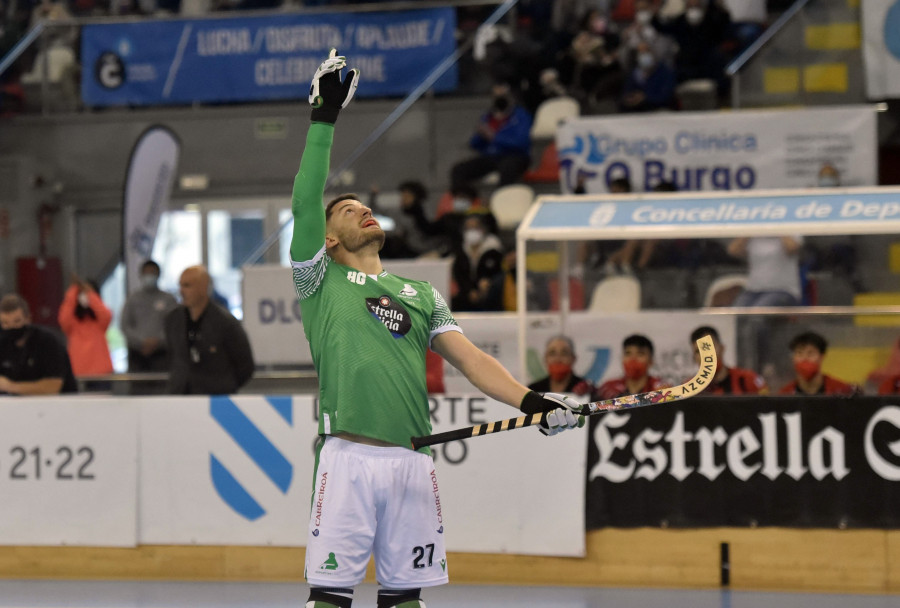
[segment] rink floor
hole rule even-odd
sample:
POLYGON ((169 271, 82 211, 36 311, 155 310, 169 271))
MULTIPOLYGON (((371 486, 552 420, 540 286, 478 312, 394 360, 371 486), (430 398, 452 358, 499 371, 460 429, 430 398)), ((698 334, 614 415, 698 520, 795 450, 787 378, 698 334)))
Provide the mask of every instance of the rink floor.
MULTIPOLYGON (((900 607, 900 596, 794 593, 717 590, 664 590, 561 587, 521 587, 449 585, 425 590, 423 597, 430 608, 450 607, 497 608, 512 606, 532 608, 874 608, 900 607)), ((245 583, 167 582, 23 581, 0 581, 0 608, 61 608, 65 607, 104 608, 180 608, 235 607, 248 608, 303 607, 307 596, 307 586, 297 583, 245 583)), ((377 587, 363 584, 355 594, 354 607, 374 607, 377 587)))

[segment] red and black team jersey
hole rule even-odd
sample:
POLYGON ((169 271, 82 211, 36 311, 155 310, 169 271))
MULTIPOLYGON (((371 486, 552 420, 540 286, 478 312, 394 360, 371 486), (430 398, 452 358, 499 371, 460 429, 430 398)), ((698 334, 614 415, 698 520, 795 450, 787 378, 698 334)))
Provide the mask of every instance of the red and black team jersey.
POLYGON ((878 386, 878 395, 893 395, 900 394, 900 375, 896 375, 887 378, 878 386))
MULTIPOLYGON (((853 385, 849 384, 827 375, 823 375, 824 382, 817 394, 824 395, 853 395, 859 393, 859 388, 853 385)), ((794 394, 805 394, 798 389, 796 382, 791 382, 782 388, 778 393, 783 395, 794 394)))
POLYGON ((729 394, 733 395, 748 394, 766 394, 770 391, 765 381, 761 376, 750 370, 739 368, 726 368, 728 373, 721 381, 714 384, 707 388, 704 394, 709 395, 718 395, 729 394))
MULTIPOLYGON (((611 399, 631 394, 626 384, 626 378, 622 377, 605 382, 596 389, 591 400, 604 400, 611 399)), ((649 376, 645 384, 638 392, 642 393, 670 387, 669 385, 660 378, 649 376)))

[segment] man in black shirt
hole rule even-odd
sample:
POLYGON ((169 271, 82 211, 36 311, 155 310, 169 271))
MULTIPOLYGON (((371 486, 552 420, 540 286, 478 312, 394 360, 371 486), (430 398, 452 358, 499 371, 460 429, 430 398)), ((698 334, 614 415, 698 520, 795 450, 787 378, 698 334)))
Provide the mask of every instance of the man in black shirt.
POLYGON ((65 346, 54 334, 43 328, 32 325, 28 303, 19 294, 9 294, 0 299, 0 383, 0 393, 15 395, 46 395, 76 392, 77 386, 65 346))
POLYGON ((182 273, 179 283, 182 305, 169 312, 165 320, 166 339, 170 354, 170 376, 167 391, 172 394, 235 394, 251 377, 255 367, 249 340, 240 323, 226 310, 211 301, 211 279, 206 269, 201 266, 191 266, 182 273))

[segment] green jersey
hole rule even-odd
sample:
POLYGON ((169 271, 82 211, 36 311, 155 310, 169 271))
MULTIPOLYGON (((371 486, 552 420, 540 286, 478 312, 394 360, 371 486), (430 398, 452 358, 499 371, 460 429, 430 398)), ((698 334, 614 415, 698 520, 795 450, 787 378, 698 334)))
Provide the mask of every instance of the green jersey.
POLYGON ((319 430, 321 434, 352 433, 408 447, 411 437, 430 434, 431 428, 426 382, 425 355, 431 339, 443 331, 460 331, 445 301, 427 282, 406 279, 383 272, 379 275, 369 275, 331 260, 325 250, 325 216, 322 197, 328 170, 333 132, 333 125, 313 122, 307 136, 307 142, 293 189, 294 232, 291 248, 294 284, 300 299, 302 321, 319 379, 319 430))

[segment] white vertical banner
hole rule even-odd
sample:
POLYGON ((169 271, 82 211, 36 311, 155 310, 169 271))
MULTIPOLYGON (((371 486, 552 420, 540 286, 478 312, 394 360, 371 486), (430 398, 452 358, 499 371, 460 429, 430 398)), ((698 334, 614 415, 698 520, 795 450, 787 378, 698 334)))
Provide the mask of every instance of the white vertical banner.
POLYGON ((863 55, 866 77, 866 86, 868 99, 879 100, 900 97, 900 3, 896 0, 863 0, 861 13, 862 19, 863 55))
POLYGON ((161 214, 167 208, 177 170, 180 152, 180 142, 172 131, 163 126, 152 126, 142 133, 132 151, 126 174, 123 204, 123 249, 126 272, 126 288, 128 292, 137 287, 140 265, 151 256, 161 214))
POLYGON ((116 400, 79 397, 59 398, 0 398, 0 545, 72 545, 132 547, 136 545, 137 525, 137 410, 116 400))

